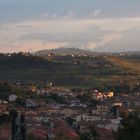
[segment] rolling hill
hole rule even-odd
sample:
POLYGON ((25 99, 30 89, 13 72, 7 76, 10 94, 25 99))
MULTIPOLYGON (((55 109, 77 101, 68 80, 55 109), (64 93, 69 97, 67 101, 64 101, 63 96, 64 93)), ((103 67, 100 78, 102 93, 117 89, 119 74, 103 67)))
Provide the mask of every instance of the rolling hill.
POLYGON ((64 47, 55 49, 47 50, 42 50, 35 52, 35 55, 42 56, 43 56, 47 55, 51 53, 58 55, 79 55, 83 54, 88 55, 95 55, 104 54, 102 53, 94 52, 86 50, 84 50, 76 48, 62 48, 64 47))
MULTIPOLYGON (((120 89, 121 87, 130 86, 125 89, 128 89, 134 86, 138 83, 140 83, 140 61, 136 60, 130 60, 131 56, 129 60, 127 55, 127 59, 117 57, 112 55, 113 56, 108 55, 104 56, 98 56, 94 57, 90 56, 80 56, 82 57, 76 56, 75 57, 69 56, 54 56, 50 58, 52 59, 47 59, 43 57, 34 56, 30 54, 24 54, 18 53, 20 54, 4 55, 5 54, 0 55, 0 80, 17 81, 34 81, 38 80, 43 81, 52 81, 55 86, 59 86, 73 88, 97 88, 102 89, 111 86, 114 90, 115 86, 122 86, 118 89, 120 89)), ((138 56, 137 59, 139 58, 138 56)))
POLYGON ((35 51, 35 55, 39 55, 42 56, 47 55, 51 53, 53 53, 57 55, 71 55, 73 54, 78 55, 83 54, 90 55, 94 55, 109 54, 114 54, 119 55, 119 54, 132 56, 133 55, 139 55, 140 57, 140 51, 136 51, 124 52, 116 52, 118 53, 112 52, 113 53, 108 52, 104 53, 106 52, 99 52, 88 50, 84 50, 77 48, 68 48, 60 47, 60 48, 45 50, 40 50, 36 52, 35 51))

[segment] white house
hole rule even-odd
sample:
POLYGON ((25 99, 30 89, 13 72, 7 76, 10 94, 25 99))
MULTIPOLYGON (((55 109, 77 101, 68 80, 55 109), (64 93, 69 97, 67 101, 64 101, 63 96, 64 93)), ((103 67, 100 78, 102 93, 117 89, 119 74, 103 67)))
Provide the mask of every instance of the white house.
POLYGON ((112 130, 116 132, 117 132, 119 125, 119 123, 114 122, 107 120, 105 120, 99 123, 97 123, 97 127, 99 128, 103 128, 108 130, 112 130))
POLYGON ((66 116, 70 116, 78 113, 78 111, 74 109, 69 108, 65 108, 61 110, 60 113, 65 115, 66 116))
POLYGON ((74 118, 77 122, 82 121, 98 121, 102 120, 102 116, 100 115, 94 115, 84 114, 80 114, 78 115, 74 118))
POLYGON ((49 129, 48 135, 48 139, 54 139, 55 138, 55 134, 54 131, 50 131, 49 129))
POLYGON ((17 98, 17 96, 13 94, 9 96, 9 100, 10 102, 14 102, 17 98))
POLYGON ((35 102, 30 99, 26 99, 26 107, 30 108, 31 107, 36 107, 37 105, 35 102))

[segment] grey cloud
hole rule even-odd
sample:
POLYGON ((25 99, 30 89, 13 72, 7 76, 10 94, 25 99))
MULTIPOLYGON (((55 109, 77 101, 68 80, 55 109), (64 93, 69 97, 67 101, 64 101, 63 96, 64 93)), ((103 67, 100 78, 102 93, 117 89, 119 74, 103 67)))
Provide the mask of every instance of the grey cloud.
POLYGON ((37 33, 27 34, 20 36, 19 40, 37 40, 53 42, 61 42, 76 43, 81 44, 81 43, 83 44, 95 41, 100 41, 103 36, 108 33, 112 32, 113 31, 101 30, 100 29, 96 27, 92 27, 87 30, 83 32, 77 33, 70 33, 66 32, 55 34, 41 33, 37 33))
POLYGON ((22 25, 19 25, 15 27, 17 28, 28 28, 32 27, 32 25, 26 24, 22 25))
POLYGON ((140 42, 139 38, 140 34, 140 28, 134 27, 136 28, 132 28, 121 33, 124 34, 122 35, 124 36, 119 39, 111 42, 102 46, 97 46, 99 47, 95 48, 95 51, 110 52, 115 52, 130 51, 140 51, 140 42))

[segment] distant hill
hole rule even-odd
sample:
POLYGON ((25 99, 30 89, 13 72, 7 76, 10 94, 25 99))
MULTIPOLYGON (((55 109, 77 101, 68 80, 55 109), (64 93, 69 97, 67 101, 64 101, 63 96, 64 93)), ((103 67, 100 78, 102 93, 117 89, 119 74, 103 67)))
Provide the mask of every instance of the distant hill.
POLYGON ((127 55, 139 55, 140 57, 140 51, 130 51, 128 52, 122 52, 122 54, 127 55))
POLYGON ((90 55, 94 55, 96 56, 103 53, 94 52, 92 51, 84 50, 76 48, 58 48, 56 49, 46 50, 42 50, 35 52, 36 55, 43 56, 47 55, 51 53, 59 55, 83 55, 81 54, 90 55))
POLYGON ((62 56, 71 55, 83 55, 81 54, 88 55, 92 55, 97 56, 105 54, 111 54, 116 55, 114 54, 118 55, 122 54, 123 55, 140 55, 140 51, 125 52, 113 53, 113 52, 111 53, 107 52, 109 53, 105 52, 107 53, 103 52, 99 52, 87 50, 83 50, 78 48, 65 48, 61 47, 61 48, 46 50, 42 50, 35 52, 35 55, 40 56, 45 56, 51 53, 58 55, 64 55, 62 56))

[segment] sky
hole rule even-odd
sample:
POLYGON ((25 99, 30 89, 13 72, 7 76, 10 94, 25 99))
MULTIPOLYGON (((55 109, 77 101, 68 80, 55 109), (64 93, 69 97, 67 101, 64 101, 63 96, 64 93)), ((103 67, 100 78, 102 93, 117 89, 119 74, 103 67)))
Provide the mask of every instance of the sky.
POLYGON ((140 7, 140 0, 0 0, 0 52, 11 52, 28 51, 32 52, 37 50, 50 49, 62 47, 72 47, 94 51, 107 52, 135 51, 140 51, 140 7))

